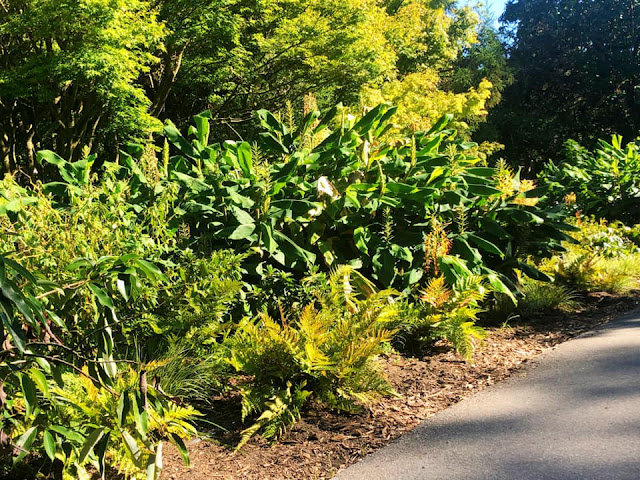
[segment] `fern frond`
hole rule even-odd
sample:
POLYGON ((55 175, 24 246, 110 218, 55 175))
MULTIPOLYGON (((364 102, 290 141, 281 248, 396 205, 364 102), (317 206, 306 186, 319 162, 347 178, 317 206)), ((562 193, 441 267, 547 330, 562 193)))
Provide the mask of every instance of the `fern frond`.
POLYGON ((300 410, 312 392, 304 389, 306 382, 297 385, 292 393, 292 384, 288 381, 286 389, 276 393, 262 405, 262 413, 258 418, 255 423, 241 432, 241 439, 235 449, 236 452, 243 446, 256 434, 261 430, 264 438, 269 439, 273 439, 280 436, 294 423, 300 419, 300 410))
POLYGON ((428 283, 425 289, 420 292, 420 299, 437 309, 441 307, 450 299, 452 292, 446 284, 445 277, 442 275, 431 279, 428 283))

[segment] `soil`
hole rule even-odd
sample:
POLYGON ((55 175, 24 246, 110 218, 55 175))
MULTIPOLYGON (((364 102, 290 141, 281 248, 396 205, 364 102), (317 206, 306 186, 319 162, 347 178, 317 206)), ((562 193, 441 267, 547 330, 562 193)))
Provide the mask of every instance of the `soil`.
MULTIPOLYGON (((338 414, 313 405, 303 417, 278 443, 271 445, 259 438, 254 439, 237 453, 233 454, 233 444, 243 426, 238 424, 225 424, 226 431, 215 427, 207 439, 195 439, 188 443, 192 466, 185 467, 177 451, 169 445, 165 448, 163 480, 202 480, 209 479, 276 480, 329 479, 340 470, 413 428, 420 422, 466 397, 511 375, 524 365, 535 362, 535 357, 545 350, 640 307, 640 291, 631 296, 621 297, 600 293, 585 298, 581 312, 571 314, 553 313, 506 326, 487 328, 488 334, 483 346, 476 351, 473 364, 466 363, 442 341, 420 358, 406 358, 393 354, 381 359, 388 377, 400 396, 383 399, 364 414, 356 415, 338 414)), ((237 404, 226 402, 213 409, 222 424, 226 419, 239 417, 237 404)))

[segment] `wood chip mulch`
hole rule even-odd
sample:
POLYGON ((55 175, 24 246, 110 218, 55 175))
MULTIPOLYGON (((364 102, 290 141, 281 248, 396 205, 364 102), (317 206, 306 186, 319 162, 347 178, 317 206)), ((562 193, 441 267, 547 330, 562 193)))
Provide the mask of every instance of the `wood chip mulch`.
MULTIPOLYGON (((545 350, 640 307, 640 291, 624 297, 601 294, 593 294, 584 299, 581 312, 569 314, 551 314, 509 326, 487 328, 488 335, 482 348, 475 353, 473 365, 466 363, 445 345, 435 345, 433 351, 423 358, 408 358, 392 355, 382 359, 388 377, 400 395, 396 398, 385 398, 362 415, 339 414, 316 407, 310 408, 290 432, 272 446, 258 437, 234 455, 231 443, 243 425, 225 425, 231 432, 214 429, 210 439, 196 439, 189 443, 191 467, 185 467, 176 450, 166 446, 162 480, 203 480, 214 479, 237 480, 278 480, 329 479, 341 469, 413 428, 425 419, 470 395, 511 375, 545 350)), ((220 413, 238 406, 221 406, 220 413)), ((236 412, 229 416, 238 418, 236 412)))

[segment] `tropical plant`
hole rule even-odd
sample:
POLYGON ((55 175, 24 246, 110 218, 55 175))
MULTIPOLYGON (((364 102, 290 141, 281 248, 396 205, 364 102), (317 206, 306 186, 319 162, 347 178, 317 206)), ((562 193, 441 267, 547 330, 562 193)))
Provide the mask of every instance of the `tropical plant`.
POLYGON ((564 202, 570 210, 610 220, 621 220, 631 224, 640 223, 640 143, 630 142, 623 146, 622 137, 613 135, 611 144, 599 139, 598 147, 591 152, 574 141, 568 141, 565 146, 565 158, 559 165, 549 160, 539 178, 548 186, 550 198, 557 202, 564 202))
POLYGON ((424 257, 437 257, 437 269, 441 269, 451 283, 465 271, 486 276, 496 289, 506 292, 515 288, 510 280, 514 268, 527 269, 533 275, 542 275, 521 260, 526 254, 546 255, 560 247, 560 242, 569 238, 561 230, 572 228, 564 223, 561 209, 539 209, 535 185, 501 163, 497 168, 487 167, 473 151, 475 144, 456 139, 456 131, 446 128, 451 116, 444 117, 429 131, 415 133, 411 138, 387 138, 395 108, 381 104, 358 119, 352 117, 339 105, 323 116, 317 111, 310 112, 299 127, 292 129, 268 111, 258 112, 263 131, 255 144, 236 142, 208 145, 208 115, 196 115, 191 142, 170 125, 164 131, 180 153, 167 160, 171 177, 181 184, 182 218, 199 235, 209 234, 220 247, 248 248, 256 252, 254 271, 260 271, 264 263, 305 273, 317 262, 327 267, 348 263, 359 267, 383 286, 394 286, 404 290, 417 283, 425 276, 424 257))
POLYGON ((0 366, 2 401, 0 405, 0 429, 3 445, 9 444, 14 447, 16 464, 35 451, 44 452, 55 466, 58 461, 64 478, 91 478, 87 465, 104 475, 108 466, 115 466, 132 478, 157 479, 162 465, 162 439, 166 438, 176 444, 188 462, 188 458, 183 439, 196 432, 189 422, 197 412, 191 409, 179 407, 146 383, 146 374, 135 375, 117 367, 123 360, 116 357, 111 325, 103 320, 105 314, 110 311, 111 321, 116 318, 113 304, 105 290, 88 280, 89 290, 95 297, 96 340, 86 335, 84 348, 72 339, 81 323, 74 325, 65 316, 61 317, 42 302, 51 292, 37 293, 44 288, 38 280, 19 264, 5 257, 0 257, 0 313, 4 341, 0 366))

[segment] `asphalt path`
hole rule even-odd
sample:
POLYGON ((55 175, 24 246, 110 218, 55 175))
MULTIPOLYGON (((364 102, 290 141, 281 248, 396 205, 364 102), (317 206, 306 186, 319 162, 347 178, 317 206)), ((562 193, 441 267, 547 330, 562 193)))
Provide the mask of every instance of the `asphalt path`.
POLYGON ((640 311, 563 344, 541 355, 535 365, 527 368, 510 379, 472 396, 428 419, 411 432, 338 474, 335 480, 640 480, 640 311))

